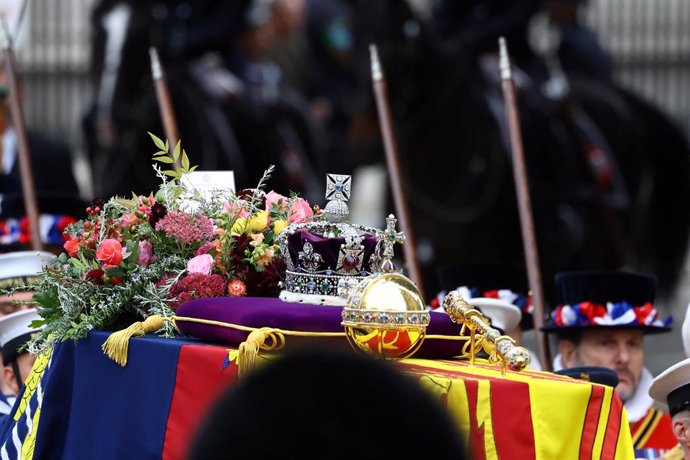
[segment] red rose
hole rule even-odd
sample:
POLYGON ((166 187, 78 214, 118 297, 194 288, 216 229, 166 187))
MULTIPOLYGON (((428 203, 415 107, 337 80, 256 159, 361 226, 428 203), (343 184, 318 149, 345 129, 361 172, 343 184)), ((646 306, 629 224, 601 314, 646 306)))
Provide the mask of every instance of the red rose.
POLYGON ((79 241, 77 237, 76 236, 69 239, 69 240, 64 243, 63 248, 66 250, 70 257, 76 257, 78 256, 79 246, 79 241))
POLYGON ((85 280, 88 280, 98 285, 103 285, 104 283, 103 277, 104 275, 104 271, 100 269, 92 269, 87 272, 84 277, 85 280))
POLYGON ((119 265, 123 258, 122 253, 122 246, 117 240, 111 239, 105 239, 100 244, 96 252, 96 259, 110 266, 115 266, 119 265))

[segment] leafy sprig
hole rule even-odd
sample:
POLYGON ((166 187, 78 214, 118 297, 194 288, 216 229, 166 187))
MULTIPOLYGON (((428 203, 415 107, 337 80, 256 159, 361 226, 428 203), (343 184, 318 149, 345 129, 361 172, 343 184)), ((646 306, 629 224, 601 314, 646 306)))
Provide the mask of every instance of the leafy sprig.
POLYGON ((164 141, 150 132, 148 133, 159 151, 153 154, 153 160, 161 163, 174 165, 172 170, 161 170, 163 174, 179 181, 185 175, 197 169, 197 165, 190 167, 190 162, 185 150, 181 148, 181 141, 178 141, 171 154, 168 140, 164 141))

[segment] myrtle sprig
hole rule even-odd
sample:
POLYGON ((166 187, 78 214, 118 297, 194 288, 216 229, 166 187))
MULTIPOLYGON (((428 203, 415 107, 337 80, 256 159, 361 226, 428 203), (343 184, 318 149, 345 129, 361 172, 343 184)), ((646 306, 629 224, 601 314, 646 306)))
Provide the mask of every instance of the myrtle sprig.
POLYGON ((174 165, 172 170, 162 170, 163 174, 179 181, 183 175, 188 174, 197 169, 197 165, 190 167, 190 162, 185 150, 181 148, 181 141, 178 141, 171 154, 168 140, 164 141, 148 131, 148 133, 154 143, 160 150, 153 154, 153 160, 161 163, 174 165))
POLYGON ((252 213, 258 210, 258 206, 261 193, 264 193, 264 189, 273 172, 275 168, 275 165, 270 165, 264 172, 255 189, 254 188, 255 193, 253 193, 251 198, 250 205, 252 213))

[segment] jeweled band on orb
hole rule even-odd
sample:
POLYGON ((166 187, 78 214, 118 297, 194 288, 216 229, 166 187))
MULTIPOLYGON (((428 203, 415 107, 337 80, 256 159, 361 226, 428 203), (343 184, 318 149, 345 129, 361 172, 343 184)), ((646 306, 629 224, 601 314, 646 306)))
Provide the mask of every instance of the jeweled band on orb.
POLYGON ((427 327, 430 321, 430 314, 427 312, 418 312, 414 311, 410 312, 390 311, 391 312, 381 311, 364 311, 360 309, 344 308, 342 312, 343 326, 375 326, 398 327, 402 328, 407 327, 427 327))

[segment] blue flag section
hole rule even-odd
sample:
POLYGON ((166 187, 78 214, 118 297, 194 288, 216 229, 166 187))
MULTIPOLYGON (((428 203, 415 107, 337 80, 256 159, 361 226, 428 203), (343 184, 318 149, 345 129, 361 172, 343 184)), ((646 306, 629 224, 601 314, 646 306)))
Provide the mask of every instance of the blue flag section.
MULTIPOLYGON (((123 368, 104 356, 101 347, 108 334, 96 331, 85 340, 77 342, 68 341, 55 346, 51 356, 47 354, 40 356, 15 407, 0 435, 2 459, 28 458, 43 459, 119 459, 128 458, 147 459, 162 458, 175 387, 180 351, 191 342, 147 337, 130 341, 128 367, 123 368)), ((195 348, 218 348, 216 373, 220 373, 227 351, 219 347, 194 345, 195 348)))

